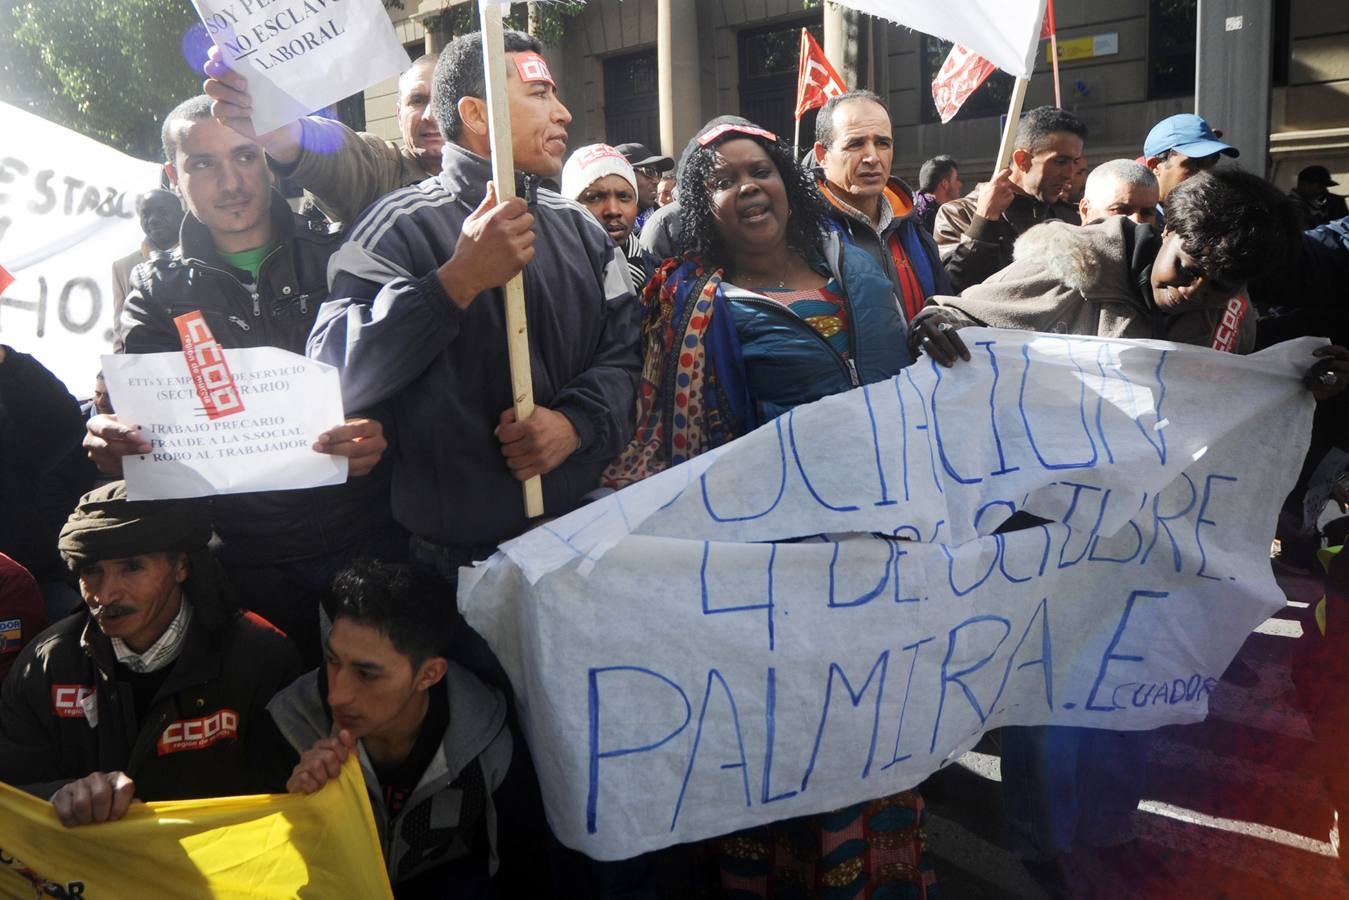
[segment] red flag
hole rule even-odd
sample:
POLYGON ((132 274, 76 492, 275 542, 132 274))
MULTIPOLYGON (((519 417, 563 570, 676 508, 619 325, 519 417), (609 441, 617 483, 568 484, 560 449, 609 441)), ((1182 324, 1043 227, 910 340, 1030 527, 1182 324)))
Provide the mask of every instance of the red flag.
POLYGON ((0 295, 16 279, 2 266, 0 266, 0 295))
POLYGON ((965 101, 997 68, 991 62, 960 44, 956 44, 952 48, 932 84, 932 92, 935 105, 943 125, 951 120, 965 101))
MULTIPOLYGON (((932 84, 933 99, 942 124, 949 122, 968 98, 992 73, 996 67, 989 61, 957 43, 952 48, 932 84)), ((1056 34, 1052 0, 1048 1, 1039 39, 1052 38, 1056 34)))
POLYGON ((847 89, 841 77, 830 63, 818 44, 806 29, 802 27, 801 36, 798 89, 795 119, 799 120, 805 112, 823 106, 829 98, 845 93, 847 89))

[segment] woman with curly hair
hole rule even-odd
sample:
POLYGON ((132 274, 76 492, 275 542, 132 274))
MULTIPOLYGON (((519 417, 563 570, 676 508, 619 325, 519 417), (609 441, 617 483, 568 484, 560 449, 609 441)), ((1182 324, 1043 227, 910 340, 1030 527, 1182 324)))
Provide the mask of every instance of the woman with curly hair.
MULTIPOLYGON (((636 436, 606 474, 608 485, 622 487, 741 436, 795 406, 893 376, 914 360, 906 345, 906 327, 888 278, 867 252, 845 243, 826 228, 823 200, 813 180, 797 166, 788 147, 769 132, 736 116, 710 121, 688 145, 678 181, 685 258, 667 260, 645 291, 644 367, 636 436)), ((935 876, 922 851, 922 802, 916 792, 906 792, 829 813, 776 822, 715 840, 723 896, 743 900, 761 897, 865 897, 926 898, 935 876)))
POLYGON ((771 133, 737 117, 722 117, 708 122, 686 149, 678 176, 685 258, 666 261, 645 291, 644 366, 637 434, 606 474, 606 484, 622 487, 741 436, 795 406, 890 377, 914 360, 906 345, 906 327, 887 277, 867 254, 826 229, 823 201, 813 180, 797 166, 788 147, 771 133))

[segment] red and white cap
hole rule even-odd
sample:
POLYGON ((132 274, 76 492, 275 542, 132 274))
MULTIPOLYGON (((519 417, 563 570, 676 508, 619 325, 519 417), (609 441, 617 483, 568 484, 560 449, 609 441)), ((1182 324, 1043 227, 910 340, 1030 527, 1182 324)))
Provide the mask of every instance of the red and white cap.
POLYGON ((631 185, 633 192, 637 193, 636 177, 632 166, 618 149, 606 144, 591 144, 578 149, 566 160, 561 177, 561 194, 574 200, 579 198, 592 183, 609 175, 617 175, 623 178, 631 185))

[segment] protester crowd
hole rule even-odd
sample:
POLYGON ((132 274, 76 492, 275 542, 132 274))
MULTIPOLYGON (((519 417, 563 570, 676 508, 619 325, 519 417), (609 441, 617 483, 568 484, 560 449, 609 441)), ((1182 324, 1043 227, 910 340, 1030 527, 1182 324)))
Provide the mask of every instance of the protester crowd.
MULTIPOLYGON (((203 95, 184 99, 161 124, 169 191, 149 190, 138 202, 146 243, 114 266, 118 353, 180 350, 175 317, 197 310, 224 348, 279 347, 337 366, 346 414, 313 447, 348 459, 350 478, 339 486, 182 500, 129 501, 120 460, 150 450, 138 423, 119 418, 106 389, 84 410, 35 358, 0 345, 0 779, 46 799, 70 827, 119 819, 133 801, 319 790, 356 753, 397 897, 935 897, 940 890, 924 840, 921 789, 618 862, 592 862, 551 837, 508 679, 454 606, 458 571, 530 528, 519 484, 538 475, 550 517, 727 443, 803 403, 890 378, 925 355, 944 366, 976 365, 959 332, 971 325, 1123 338, 1157 338, 1239 354, 1306 333, 1334 339, 1307 361, 1307 384, 1320 401, 1311 451, 1279 525, 1291 551, 1281 564, 1305 567, 1322 540, 1302 498, 1349 462, 1342 393, 1349 371, 1342 292, 1349 270, 1349 220, 1324 167, 1307 167, 1290 196, 1222 159, 1239 155, 1199 115, 1173 115, 1139 138, 1140 158, 1085 163, 1088 129, 1072 112, 1043 106, 1021 117, 1009 167, 979 185, 946 154, 924 163, 916 192, 892 174, 893 126, 882 97, 860 89, 830 99, 819 112, 814 145, 803 160, 774 133, 739 116, 716 116, 674 160, 633 142, 568 148, 570 115, 532 37, 506 33, 507 80, 517 185, 507 201, 492 182, 480 36, 470 34, 413 63, 398 82, 399 144, 315 116, 254 135, 246 81, 211 52, 203 95), (536 409, 523 422, 514 416, 502 286, 523 276, 536 409), (275 187, 280 175, 308 191, 310 216, 296 215, 275 187)), ((1112 896, 1111 872, 1144 871, 1130 817, 1142 794, 1149 733, 1024 726, 1002 729, 1002 788, 1012 848, 1054 896, 1112 896)), ((1339 734, 1333 691, 1317 728, 1339 734)))

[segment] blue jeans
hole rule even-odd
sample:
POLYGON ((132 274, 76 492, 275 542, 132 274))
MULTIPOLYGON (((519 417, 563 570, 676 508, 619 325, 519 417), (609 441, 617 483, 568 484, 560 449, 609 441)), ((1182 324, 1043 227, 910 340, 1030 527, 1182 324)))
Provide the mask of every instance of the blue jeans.
POLYGON ((1081 848, 1114 846, 1136 838, 1131 819, 1144 790, 1146 761, 1154 733, 1150 731, 1116 731, 1058 726, 1013 726, 1001 730, 1002 797, 1011 851, 1022 859, 1043 860, 1081 848))

